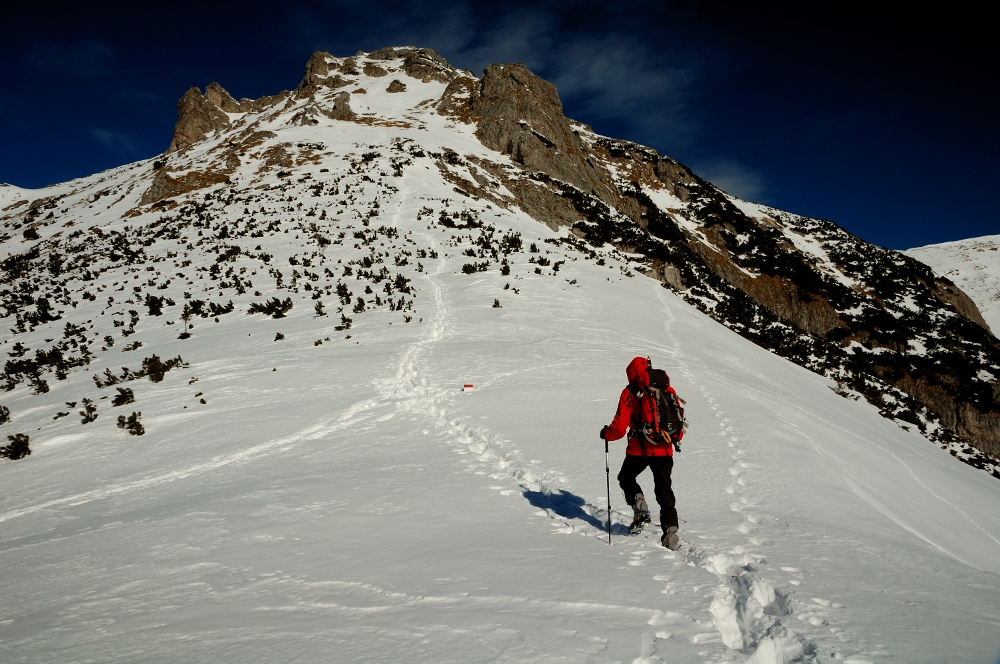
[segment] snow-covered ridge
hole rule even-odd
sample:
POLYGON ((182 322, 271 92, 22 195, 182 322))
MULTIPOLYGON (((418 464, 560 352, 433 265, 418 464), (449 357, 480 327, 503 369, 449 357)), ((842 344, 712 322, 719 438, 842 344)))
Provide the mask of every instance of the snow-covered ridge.
POLYGON ((931 266, 936 273, 953 281, 975 301, 985 320, 994 332, 1000 330, 1000 235, 997 235, 925 246, 907 250, 905 253, 931 266))

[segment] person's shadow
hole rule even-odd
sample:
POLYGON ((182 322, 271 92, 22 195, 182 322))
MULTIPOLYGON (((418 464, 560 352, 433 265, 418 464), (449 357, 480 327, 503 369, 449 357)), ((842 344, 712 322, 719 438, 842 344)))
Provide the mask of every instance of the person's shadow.
MULTIPOLYGON (((603 532, 607 533, 607 509, 590 505, 581 497, 566 491, 560 490, 549 493, 526 490, 523 494, 531 505, 543 509, 547 509, 566 519, 578 519, 583 521, 603 532)), ((629 531, 626 525, 619 523, 612 523, 612 535, 628 535, 629 531)))

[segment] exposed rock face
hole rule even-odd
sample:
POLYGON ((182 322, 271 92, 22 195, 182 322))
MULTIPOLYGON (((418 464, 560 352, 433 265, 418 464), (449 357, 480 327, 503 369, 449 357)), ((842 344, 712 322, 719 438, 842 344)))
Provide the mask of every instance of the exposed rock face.
POLYGON ((313 53, 306 65, 305 74, 297 89, 298 94, 306 96, 312 91, 326 84, 330 73, 329 61, 334 57, 327 53, 318 51, 313 53))
POLYGON ((407 49, 396 49, 392 47, 384 47, 371 52, 367 55, 370 59, 381 60, 388 60, 395 59, 404 55, 407 49))
POLYGON ((540 171, 574 186, 607 202, 615 202, 610 174, 595 167, 585 159, 586 151, 564 115, 555 86, 533 74, 522 64, 489 65, 485 70, 477 93, 470 101, 473 113, 478 117, 477 137, 488 147, 510 155, 516 162, 533 171, 540 171))
POLYGON ((956 285, 945 279, 935 279, 932 291, 941 301, 955 308, 962 316, 977 323, 992 334, 977 305, 962 291, 956 285))
POLYGON ((458 76, 450 81, 436 107, 437 112, 442 115, 451 116, 463 122, 468 123, 472 122, 475 117, 471 102, 473 98, 479 94, 479 83, 476 79, 466 76, 458 76))
POLYGON ((194 190, 200 189, 227 181, 228 177, 227 173, 190 171, 174 177, 165 169, 160 169, 151 186, 143 195, 140 201, 140 205, 147 205, 194 190))
POLYGON ((402 92, 406 90, 406 86, 397 79, 394 79, 385 90, 390 93, 395 93, 402 92))
POLYGON ((430 49, 414 49, 405 56, 402 70, 409 76, 427 82, 431 80, 448 83, 455 75, 455 71, 439 54, 430 49))
POLYGON ((368 76, 375 77, 380 77, 388 75, 388 71, 385 69, 379 66, 369 62, 364 64, 363 70, 364 74, 368 76))
POLYGON ((283 91, 277 95, 262 97, 256 100, 243 99, 236 101, 219 83, 213 82, 207 88, 203 96, 197 87, 189 89, 178 102, 178 120, 175 126, 174 135, 166 154, 185 149, 214 133, 228 129, 231 125, 228 113, 241 113, 258 112, 275 105, 288 98, 289 93, 283 91))
POLYGON ((352 110, 350 106, 350 94, 346 92, 339 92, 327 103, 329 104, 321 109, 322 113, 328 117, 335 120, 343 120, 347 121, 355 119, 356 115, 352 110))
POLYGON ((234 99, 231 96, 219 83, 213 81, 206 89, 204 97, 214 106, 228 113, 238 113, 247 112, 249 109, 247 104, 242 105, 234 99))
POLYGON ((351 76, 356 76, 360 74, 357 68, 356 59, 353 57, 344 59, 340 66, 340 71, 346 75, 351 76))
POLYGON ((172 141, 167 151, 169 153, 184 149, 205 138, 208 134, 228 127, 230 123, 228 117, 224 111, 204 97, 198 88, 192 86, 182 97, 178 103, 178 118, 172 141))

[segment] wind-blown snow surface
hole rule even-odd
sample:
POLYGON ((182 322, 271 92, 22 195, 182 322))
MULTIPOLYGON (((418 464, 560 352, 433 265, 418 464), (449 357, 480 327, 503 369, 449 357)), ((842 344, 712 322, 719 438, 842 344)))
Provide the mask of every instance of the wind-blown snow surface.
MULTIPOLYGON (((162 317, 144 316, 134 327, 145 352, 187 360, 157 384, 132 380, 146 435, 132 438, 113 425, 119 409, 107 407, 89 374, 139 361, 116 345, 39 396, 21 386, 2 398, 15 417, 2 431, 31 433, 33 455, 0 465, 0 660, 7 662, 277 661, 310 662, 638 661, 642 662, 989 661, 1000 645, 1000 483, 882 417, 870 405, 841 398, 831 382, 760 349, 700 313, 652 280, 632 276, 610 250, 602 267, 564 246, 543 243, 557 235, 523 215, 464 200, 500 233, 517 231, 563 267, 535 273, 523 254, 512 255, 510 277, 496 269, 465 275, 452 230, 420 219, 419 210, 455 193, 419 159, 380 194, 379 221, 439 258, 403 268, 418 291, 412 310, 357 313, 351 330, 336 332, 337 316, 314 317, 308 295, 298 295, 287 319, 244 315, 251 295, 232 295, 238 309, 214 321, 196 317, 192 339, 177 340, 179 304, 162 317), (692 423, 674 470, 683 545, 676 554, 659 546, 656 533, 626 537, 630 514, 612 480, 614 543, 607 545, 603 446, 596 433, 612 418, 628 361, 640 353, 670 372, 692 423), (99 419, 83 426, 75 415, 51 419, 68 403, 89 394, 100 406, 99 419)), ((54 326, 16 336, 33 346, 66 322, 104 324, 126 306, 102 302, 187 248, 193 261, 173 287, 205 298, 221 286, 196 271, 218 262, 188 226, 169 256, 153 241, 147 254, 164 259, 136 274, 117 267, 84 286, 99 293, 54 326)), ((81 225, 139 226, 145 217, 121 219, 143 190, 134 180, 150 168, 145 162, 42 192, 11 192, 25 198, 65 193, 81 225), (105 209, 91 210, 88 191, 111 185, 127 191, 105 209)), ((316 129, 277 127, 282 140, 314 139, 322 128, 331 154, 295 172, 345 168, 340 156, 407 135, 434 150, 438 127, 405 129, 330 122, 316 129)), ((300 240, 279 230, 257 238, 283 267, 300 240)), ((325 265, 367 254, 336 242, 326 248, 325 265)), ((329 226, 359 223, 360 211, 331 205, 329 226)), ((353 164, 352 192, 369 204, 374 186, 353 164)), ((272 200, 268 218, 287 229, 290 217, 272 200)), ((255 267, 253 287, 284 298, 255 267)), ((273 173, 262 195, 290 196, 273 173)), ((370 104, 420 100, 414 90, 370 104)), ((238 174, 237 196, 250 195, 249 174, 238 174)), ((485 150, 468 134, 461 154, 485 150)), ((611 458, 616 471, 625 445, 617 442, 611 458)), ((243 254, 233 266, 255 265, 243 254)), ((357 292, 364 283, 343 277, 357 292)))
POLYGON ((937 273, 950 279, 973 299, 992 331, 996 334, 1000 331, 1000 235, 996 235, 932 245, 911 249, 904 252, 932 267, 937 273))
POLYGON ((1000 588, 1000 497, 995 480, 947 458, 937 447, 881 418, 872 407, 835 396, 827 381, 756 348, 647 279, 607 279, 607 271, 567 269, 579 286, 541 277, 498 310, 488 307, 496 279, 455 274, 453 259, 425 277, 424 323, 366 328, 360 343, 312 346, 308 317, 243 325, 259 340, 257 356, 232 356, 222 323, 187 343, 184 354, 203 359, 180 375, 168 374, 169 391, 147 412, 149 433, 142 439, 85 431, 44 440, 27 462, 4 464, 1 651, 4 661, 546 661, 742 661, 741 648, 758 645, 751 662, 783 661, 781 653, 815 652, 820 660, 985 661, 1000 645, 997 593, 1000 588), (601 531, 605 498, 599 427, 611 418, 627 360, 648 352, 687 399, 692 429, 674 470, 685 546, 672 554, 647 537, 623 538, 623 499, 614 491, 616 533, 610 548, 601 531), (212 398, 205 409, 181 411, 192 377, 212 398), (277 329, 288 335, 284 345, 270 341, 277 329), (476 392, 458 392, 465 381, 476 383, 476 392))

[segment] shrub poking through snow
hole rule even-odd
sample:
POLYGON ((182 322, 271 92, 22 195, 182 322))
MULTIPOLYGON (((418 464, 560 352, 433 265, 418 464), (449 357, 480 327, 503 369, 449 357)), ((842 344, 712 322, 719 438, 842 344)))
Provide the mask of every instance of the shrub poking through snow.
POLYGON ((353 321, 349 318, 342 314, 341 317, 342 321, 342 325, 335 326, 334 330, 341 331, 350 329, 353 321))
POLYGON ((144 428, 140 422, 141 412, 133 412, 129 417, 119 416, 117 420, 117 427, 128 431, 130 435, 143 435, 145 432, 144 428))
POLYGON ((263 313, 269 315, 273 318, 277 319, 285 317, 285 314, 294 306, 290 297, 282 301, 274 297, 264 303, 251 303, 248 314, 263 313))
POLYGON ((495 308, 502 308, 500 303, 498 299, 494 299, 494 301, 492 307, 495 308))
POLYGON ((4 406, 0 406, 0 425, 4 424, 10 421, 10 411, 8 407, 4 406))
POLYGON ((170 359, 165 362, 161 362, 157 354, 150 357, 144 358, 141 373, 136 375, 136 379, 142 376, 148 376, 151 382, 159 382, 163 380, 164 374, 173 368, 184 365, 184 362, 180 356, 170 359))
POLYGON ((462 272, 466 274, 473 274, 477 272, 486 272, 489 266, 489 263, 484 261, 485 262, 476 262, 469 264, 464 264, 462 268, 462 272))
POLYGON ((141 370, 133 371, 124 366, 120 376, 116 376, 108 367, 103 374, 94 374, 92 377, 97 387, 101 388, 120 383, 147 377, 153 382, 159 382, 163 380, 165 373, 176 367, 188 366, 179 355, 164 362, 156 354, 143 359, 141 370))
POLYGON ((321 301, 317 301, 314 306, 315 311, 317 317, 325 316, 326 314, 323 303, 321 301))
POLYGON ((277 332, 275 336, 274 341, 284 340, 285 336, 282 332, 277 332))
POLYGON ((175 302, 171 299, 167 297, 160 297, 150 294, 146 294, 144 305, 148 308, 149 316, 158 316, 162 315, 162 309, 165 304, 168 306, 174 306, 175 302))
POLYGON ((18 433, 13 435, 8 435, 9 444, 5 446, 0 446, 0 458, 7 458, 13 460, 18 460, 31 454, 29 443, 29 436, 22 433, 18 433))
POLYGON ((134 390, 128 388, 124 388, 118 387, 117 390, 118 394, 113 398, 112 403, 114 407, 120 406, 135 402, 134 390))
POLYGON ((84 424, 95 421, 98 417, 96 404, 88 398, 84 398, 82 402, 84 409, 78 412, 82 418, 81 423, 84 424))

